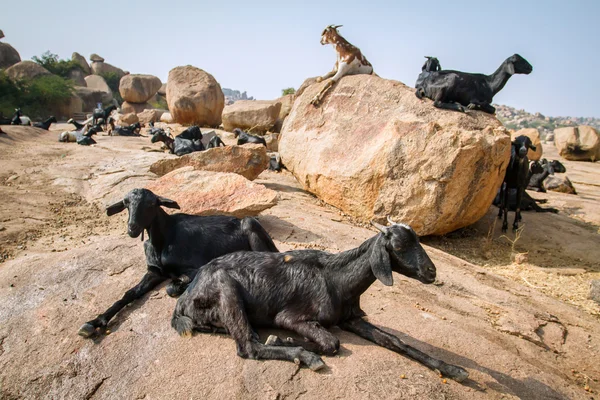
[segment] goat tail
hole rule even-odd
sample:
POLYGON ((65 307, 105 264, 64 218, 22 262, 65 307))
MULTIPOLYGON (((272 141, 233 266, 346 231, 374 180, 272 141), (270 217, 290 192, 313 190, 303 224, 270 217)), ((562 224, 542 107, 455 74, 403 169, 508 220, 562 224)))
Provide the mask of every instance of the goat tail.
POLYGON ((191 337, 192 335, 194 325, 193 320, 189 317, 181 314, 176 310, 173 315, 171 325, 178 333, 181 336, 187 337, 191 337))

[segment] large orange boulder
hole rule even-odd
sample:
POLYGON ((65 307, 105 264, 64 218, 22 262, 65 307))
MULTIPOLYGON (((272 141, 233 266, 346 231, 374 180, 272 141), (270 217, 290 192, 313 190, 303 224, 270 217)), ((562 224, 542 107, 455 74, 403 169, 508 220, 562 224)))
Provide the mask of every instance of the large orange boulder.
POLYGON ((571 127, 559 128, 554 130, 554 142, 555 146, 559 152, 560 156, 568 160, 577 161, 594 161, 600 158, 600 136, 596 130, 590 126, 579 126, 577 127, 571 127))
POLYGON ((326 82, 309 85, 295 101, 292 109, 284 123, 279 144, 279 150, 283 163, 306 189, 328 203, 362 220, 374 219, 383 222, 386 216, 411 225, 419 235, 441 235, 471 224, 486 214, 503 179, 510 156, 510 137, 508 132, 494 116, 481 112, 462 113, 434 108, 431 101, 417 99, 413 89, 399 82, 370 75, 358 75, 343 77, 326 96, 321 107, 313 106, 310 101, 326 82))
POLYGON ((152 75, 134 74, 130 74, 122 77, 119 84, 119 92, 124 100, 130 103, 145 103, 155 96, 159 89, 161 88, 162 84, 159 78, 152 75))
POLYGON ((193 124, 201 126, 211 126, 215 127, 221 124, 224 105, 224 95, 220 85, 212 75, 198 68, 189 65, 174 68, 169 73, 166 91, 166 96, 168 107, 174 122, 184 124, 193 124))
POLYGON ((278 119, 281 108, 281 102, 277 101, 238 100, 234 103, 225 107, 223 111, 222 119, 224 129, 231 132, 236 128, 255 133, 264 133, 272 128, 278 119))

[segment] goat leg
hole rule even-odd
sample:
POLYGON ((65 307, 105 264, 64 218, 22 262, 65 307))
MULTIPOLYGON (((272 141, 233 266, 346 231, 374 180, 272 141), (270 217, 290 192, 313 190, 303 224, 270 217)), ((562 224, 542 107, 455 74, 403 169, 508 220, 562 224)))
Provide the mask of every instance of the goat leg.
POLYGON ((461 382, 468 378, 469 374, 466 370, 460 367, 448 364, 440 360, 434 358, 402 342, 399 338, 380 329, 361 318, 355 318, 339 324, 340 328, 354 333, 363 338, 398 353, 409 357, 434 370, 439 370, 441 374, 457 381, 461 382))
POLYGON ((166 279, 164 277, 153 272, 148 271, 137 285, 127 291, 121 299, 116 302, 102 314, 93 320, 87 322, 79 329, 78 334, 83 337, 88 338, 95 334, 98 328, 104 329, 110 320, 124 307, 133 301, 140 298, 166 279))
MULTIPOLYGON (((178 277, 172 279, 171 283, 167 284, 166 290, 167 294, 171 297, 179 297, 187 288, 193 278, 188 275, 189 274, 185 274, 178 277)), ((193 271, 193 275, 198 271, 193 271)))
POLYGON ((300 346, 309 351, 327 355, 335 355, 339 349, 340 344, 339 339, 322 326, 316 321, 296 321, 283 318, 283 323, 278 323, 276 322, 277 326, 290 330, 297 333, 309 341, 302 344, 300 344, 292 338, 287 338, 287 343, 293 345, 300 346))
POLYGON ((466 112, 466 111, 465 107, 457 103, 447 103, 440 101, 435 100, 433 105, 437 108, 442 109, 457 111, 462 112, 466 112))
POLYGON ((279 252, 279 251, 271 238, 262 225, 255 219, 251 217, 245 217, 241 222, 241 228, 243 232, 248 238, 251 250, 253 251, 272 252, 279 252))
POLYGON ((306 350, 302 347, 287 347, 279 345, 267 345, 253 340, 237 343, 238 355, 244 358, 257 359, 271 359, 291 361, 297 364, 303 364, 312 370, 316 371, 324 367, 325 365, 321 358, 316 354, 306 350))

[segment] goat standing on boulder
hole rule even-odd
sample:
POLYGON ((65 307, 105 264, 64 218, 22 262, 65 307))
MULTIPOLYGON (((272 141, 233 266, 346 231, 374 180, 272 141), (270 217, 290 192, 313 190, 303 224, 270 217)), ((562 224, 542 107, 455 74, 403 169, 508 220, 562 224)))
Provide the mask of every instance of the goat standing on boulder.
POLYGON ((133 301, 140 298, 162 282, 170 278, 172 282, 167 286, 167 295, 174 297, 179 296, 195 276, 198 270, 214 258, 233 252, 245 250, 250 251, 279 252, 268 234, 256 219, 249 217, 241 219, 229 216, 197 216, 180 213, 171 215, 167 214, 161 207, 180 209, 179 205, 174 201, 158 196, 146 189, 133 189, 120 201, 107 208, 107 215, 111 216, 127 209, 129 213, 128 228, 129 237, 135 238, 147 232, 148 240, 144 242, 144 247, 148 271, 137 285, 126 292, 124 296, 96 318, 85 323, 79 330, 79 336, 88 337, 105 328, 110 320, 124 307, 133 301))
POLYGON ((491 75, 478 74, 449 70, 431 72, 420 81, 417 81, 416 90, 416 96, 420 99, 426 97, 434 101, 433 107, 464 112, 468 110, 480 110, 491 114, 495 114, 495 108, 491 105, 493 98, 505 85, 513 74, 528 74, 532 72, 533 66, 517 53, 505 60, 497 70, 491 75))
POLYGON ((525 190, 527 186, 529 178, 529 161, 527 155, 529 149, 536 151, 536 147, 532 143, 530 138, 524 135, 515 138, 512 142, 510 159, 501 188, 500 194, 501 204, 498 216, 500 218, 504 217, 502 228, 502 232, 506 232, 508 227, 507 216, 509 201, 509 193, 510 189, 517 189, 515 217, 513 224, 513 231, 518 230, 518 223, 521 219, 521 204, 525 190))
POLYGON ((332 44, 337 54, 337 59, 333 70, 325 75, 317 78, 318 82, 331 78, 320 92, 311 100, 311 104, 316 105, 320 104, 325 94, 329 91, 332 86, 344 76, 348 75, 367 74, 373 74, 373 68, 370 63, 357 47, 351 44, 339 34, 337 29, 343 25, 330 25, 322 31, 321 41, 321 45, 332 44))
POLYGON ((239 252, 218 258, 202 268, 177 302, 171 323, 180 335, 191 336, 193 331, 229 333, 236 342, 238 355, 244 358, 286 360, 304 364, 313 370, 321 369, 325 364, 315 352, 333 356, 339 349, 339 340, 326 328, 337 326, 398 353, 412 358, 452 379, 462 381, 468 377, 468 371, 433 358, 364 320, 365 313, 360 309, 360 297, 376 279, 388 286, 393 284, 392 270, 425 283, 432 284, 436 276, 436 269, 411 228, 403 224, 394 224, 390 227, 374 224, 381 232, 354 249, 337 254, 314 250, 303 250, 275 253, 239 252), (299 343, 291 339, 283 341, 276 336, 270 336, 264 345, 259 342, 254 327, 279 328, 293 331, 309 340, 299 343))

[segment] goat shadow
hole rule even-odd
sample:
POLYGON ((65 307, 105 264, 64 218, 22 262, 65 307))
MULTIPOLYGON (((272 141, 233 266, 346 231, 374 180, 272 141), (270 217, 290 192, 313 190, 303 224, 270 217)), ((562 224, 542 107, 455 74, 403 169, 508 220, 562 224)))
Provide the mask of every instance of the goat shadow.
POLYGON ((285 243, 289 241, 304 243, 309 243, 321 240, 323 237, 310 231, 301 228, 276 216, 270 215, 261 215, 258 219, 261 224, 268 232, 272 239, 285 243))
MULTIPOLYGON (((133 301, 118 312, 109 322, 106 328, 112 332, 117 332, 125 321, 129 318, 131 314, 139 309, 152 297, 156 297, 159 299, 170 297, 166 293, 166 286, 170 283, 171 279, 168 279, 161 283, 142 297, 133 301)), ((103 331, 99 331, 92 339, 95 344, 100 344, 108 335, 103 331)), ((169 322, 170 320, 170 313, 169 315, 169 322)))
MULTIPOLYGON (((535 379, 528 377, 522 380, 516 379, 506 374, 481 365, 474 361, 468 358, 449 351, 418 340, 402 332, 380 325, 375 325, 387 332, 396 336, 409 345, 416 348, 425 353, 442 361, 470 369, 476 370, 492 377, 495 381, 488 381, 484 382, 485 386, 500 393, 520 397, 518 398, 537 400, 566 400, 569 398, 556 391, 547 385, 535 379)), ((377 346, 377 345, 356 335, 349 333, 345 342, 356 345, 369 346, 377 346)), ((470 378, 460 384, 481 392, 486 392, 486 388, 470 378)))

